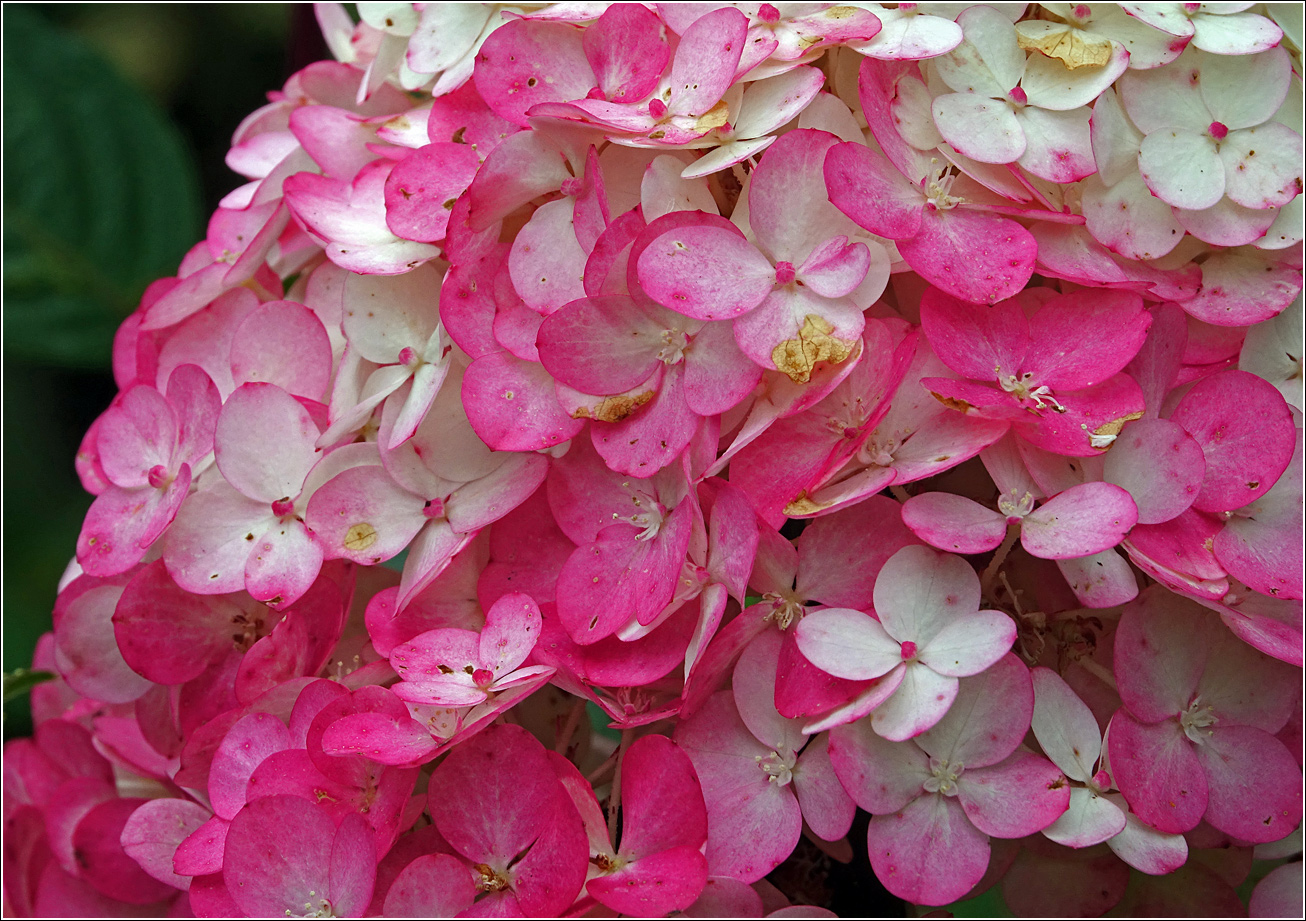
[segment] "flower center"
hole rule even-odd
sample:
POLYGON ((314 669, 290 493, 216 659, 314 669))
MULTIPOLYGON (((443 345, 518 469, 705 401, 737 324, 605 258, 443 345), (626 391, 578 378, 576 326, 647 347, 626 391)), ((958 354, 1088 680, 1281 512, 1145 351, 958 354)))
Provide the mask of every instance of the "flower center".
POLYGON ((773 604, 773 610, 763 619, 773 621, 780 630, 785 630, 796 620, 801 619, 805 612, 805 607, 803 603, 789 593, 783 593, 767 592, 762 597, 762 601, 773 604))
POLYGON ((1179 715, 1180 724, 1186 736, 1192 741, 1199 744, 1204 744, 1213 733, 1211 727, 1218 723, 1218 719, 1211 705, 1203 705, 1200 697, 1194 699, 1185 712, 1179 715))
POLYGON ((763 772, 768 775, 768 784, 773 782, 782 787, 788 785, 793 779, 792 773, 796 760, 795 756, 790 753, 783 754, 774 750, 765 756, 755 756, 756 761, 763 772))
POLYGON ((963 201, 960 197, 951 196, 950 189, 955 179, 955 175, 947 164, 940 165, 937 158, 931 158, 931 171, 921 181, 922 190, 927 200, 927 204, 937 210, 950 210, 963 201))
MULTIPOLYGON (((303 904, 303 913, 297 917, 312 918, 335 918, 333 907, 328 899, 318 897, 314 889, 308 892, 308 898, 303 904)), ((292 916, 290 910, 286 909, 286 917, 292 916)))
POLYGON ((156 465, 148 471, 147 479, 150 486, 157 489, 161 489, 167 487, 174 479, 164 465, 156 465))
POLYGON ((1045 385, 1034 384, 1032 373, 1026 372, 1018 378, 1013 374, 1002 376, 1000 367, 994 367, 998 382, 1004 391, 1011 393, 1022 403, 1031 400, 1035 403, 1032 409, 1036 411, 1046 408, 1045 403, 1058 413, 1066 413, 1066 408, 1056 400, 1050 388, 1045 385))
POLYGON ((683 331, 679 329, 666 329, 661 334, 662 346, 656 354, 657 359, 668 365, 674 365, 683 361, 685 352, 690 342, 689 336, 683 331))
POLYGON ((928 793, 940 793, 946 796, 954 796, 958 795, 957 780, 964 771, 964 764, 960 762, 951 763, 945 759, 931 758, 929 764, 932 776, 925 780, 923 786, 928 793))
POLYGON ((509 882, 505 876, 491 869, 487 864, 477 864, 473 866, 476 874, 475 882, 478 890, 482 892, 499 892, 508 888, 509 882))
POLYGON ((901 657, 903 661, 908 662, 912 661, 916 656, 918 652, 917 644, 912 641, 904 641, 901 645, 901 657))
POLYGON ((1019 489, 1014 488, 1009 492, 999 497, 997 505, 998 511, 1006 517, 1009 524, 1015 524, 1031 513, 1034 506, 1034 497, 1027 490, 1023 495, 1018 496, 1019 489))
POLYGON ((281 518, 291 514, 294 509, 294 501, 289 497, 283 497, 283 498, 273 501, 271 505, 272 512, 276 517, 281 518))
POLYGON ((796 274, 795 268, 791 262, 781 261, 776 263, 776 285, 787 285, 794 281, 796 274))

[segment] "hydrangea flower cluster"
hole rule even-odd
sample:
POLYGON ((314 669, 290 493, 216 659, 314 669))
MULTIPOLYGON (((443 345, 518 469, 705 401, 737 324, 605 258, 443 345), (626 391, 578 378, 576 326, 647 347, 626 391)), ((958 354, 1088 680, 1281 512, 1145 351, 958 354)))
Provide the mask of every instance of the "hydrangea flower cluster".
MULTIPOLYGON (((1273 4, 372 4, 317 8, 334 59, 301 70, 238 127, 227 163, 249 181, 227 196, 175 276, 154 283, 113 343, 118 396, 85 436, 76 466, 93 500, 35 665, 59 676, 32 691, 36 735, 4 750, 5 905, 13 915, 806 915, 766 880, 804 838, 844 862, 857 810, 870 813, 866 870, 904 901, 939 906, 999 884, 1017 914, 1234 913, 1252 860, 1299 853, 1302 810, 1302 40, 1300 8, 1273 4)), ((1300 861, 1266 876, 1252 910, 1300 917, 1300 861)))

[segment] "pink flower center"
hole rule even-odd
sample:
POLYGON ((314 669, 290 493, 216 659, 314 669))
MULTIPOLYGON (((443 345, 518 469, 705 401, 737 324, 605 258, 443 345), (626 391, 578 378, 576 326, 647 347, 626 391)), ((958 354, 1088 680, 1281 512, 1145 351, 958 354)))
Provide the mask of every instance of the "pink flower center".
POLYGON ((1018 105, 1023 106, 1027 104, 1027 93, 1019 86, 1015 86, 1008 94, 1010 100, 1018 105))
POLYGON ((156 465, 149 470, 147 476, 148 482, 151 487, 158 489, 164 488, 172 482, 173 478, 165 466, 161 465, 156 465))
POLYGON ((664 117, 667 111, 667 106, 660 100, 654 99, 649 101, 649 114, 655 119, 660 119, 664 117))
POLYGON ((906 641, 901 644, 901 656, 904 661, 910 661, 916 657, 918 649, 917 644, 911 641, 906 641))
POLYGON ((423 509, 423 514, 426 518, 431 519, 443 517, 445 513, 444 500, 436 498, 426 502, 423 509))
POLYGON ((1227 137, 1229 130, 1226 125, 1217 121, 1211 123, 1208 130, 1211 136, 1217 140, 1222 140, 1227 137))
POLYGON ((411 347, 404 347, 400 352, 398 357, 399 363, 407 367, 412 367, 420 362, 421 358, 417 351, 411 347))
POLYGON ((774 24, 779 20, 780 16, 779 10, 774 5, 767 3, 763 3, 758 11, 758 18, 762 21, 769 24, 774 24))
POLYGON ((1074 9, 1073 14, 1076 19, 1085 20, 1091 16, 1091 10, 1089 6, 1085 4, 1079 4, 1074 9))
POLYGON ((272 511, 275 516, 279 518, 284 517, 292 513, 294 509, 294 501, 288 497, 284 497, 274 501, 271 505, 272 511))
POLYGON ((796 274, 795 268, 791 262, 781 261, 776 264, 776 282, 780 285, 786 285, 794 281, 796 274))
POLYGON ((574 197, 579 195, 583 190, 584 185, 583 180, 575 178, 568 178, 562 182, 561 191, 563 195, 574 197))
POLYGON ((495 679, 494 672, 488 669, 480 668, 474 671, 472 676, 473 680, 477 687, 484 689, 493 683, 495 679))

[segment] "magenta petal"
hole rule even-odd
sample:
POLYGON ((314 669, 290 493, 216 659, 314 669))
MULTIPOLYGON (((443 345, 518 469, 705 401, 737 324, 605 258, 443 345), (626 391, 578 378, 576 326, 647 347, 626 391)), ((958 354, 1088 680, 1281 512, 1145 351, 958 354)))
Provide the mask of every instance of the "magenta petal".
POLYGON ((958 797, 965 812, 977 828, 994 837, 1016 838, 1031 834, 1049 825, 1065 812, 1070 799, 1070 787, 1060 769, 1045 759, 1031 753, 1017 752, 1003 761, 989 767, 963 772, 957 781, 958 797))
POLYGON ((438 853, 419 856, 400 872, 391 885, 384 902, 384 914, 391 917, 453 917, 471 907, 477 892, 472 869, 452 855, 438 853))
POLYGON ((873 152, 863 144, 850 142, 835 146, 827 152, 824 174, 829 190, 830 201, 856 223, 875 234, 894 240, 910 239, 916 235, 921 226, 924 197, 920 190, 909 182, 883 155, 873 152))
POLYGON ((687 755, 668 738, 652 734, 639 740, 628 749, 622 764, 623 792, 623 830, 618 854, 626 859, 633 860, 674 848, 687 847, 697 850, 707 839, 707 814, 697 776, 687 755))
POLYGON ((930 492, 911 497, 902 507, 903 521, 916 535, 937 549, 966 554, 982 553, 998 548, 1007 532, 1007 523, 1004 516, 966 497, 947 492, 930 492))
POLYGON ((1100 382, 1121 371, 1142 347, 1151 323, 1151 315, 1144 310, 1141 297, 1133 292, 1096 290, 1071 293, 1053 298, 1030 319, 1030 332, 1034 345, 1022 370, 1033 373, 1034 379, 1057 390, 1079 390, 1100 382))
POLYGON ((931 287, 921 297, 921 324, 933 350, 943 362, 959 374, 972 379, 990 381, 997 377, 1020 373, 1032 343, 1029 323, 1024 313, 1021 300, 1010 300, 985 309, 966 302, 947 292, 931 287))
POLYGON ((478 358, 468 367, 463 380, 462 396, 466 406, 469 422, 479 437, 494 450, 531 451, 553 446, 572 438, 583 429, 583 421, 570 418, 558 402, 551 377, 542 365, 522 360, 506 352, 495 352, 478 358))
POLYGON ((540 329, 537 340, 541 360, 548 371, 561 382, 587 393, 618 394, 633 388, 647 379, 658 365, 658 352, 665 347, 662 328, 627 296, 606 296, 579 299, 571 302, 546 318, 540 329))
POLYGON ((639 281, 644 290, 660 304, 685 315, 703 320, 733 319, 754 309, 772 289, 776 281, 775 268, 741 233, 713 224, 692 224, 665 233, 651 241, 638 258, 639 281))
POLYGON ((307 904, 314 910, 330 908, 330 867, 335 824, 327 812, 305 799, 285 793, 253 800, 233 820, 227 835, 223 859, 223 875, 229 891, 243 911, 255 916, 271 916, 302 912, 307 904))
POLYGON ((919 232, 911 238, 897 242, 900 254, 921 276, 944 291, 971 303, 992 304, 1010 297, 1022 290, 1032 275, 1038 247, 1029 231, 1011 219, 994 214, 959 210, 941 211, 925 209, 919 232))
POLYGON ((1202 448, 1206 461, 1206 476, 1193 507, 1203 511, 1227 511, 1246 505, 1268 492, 1289 464, 1295 446, 1295 430, 1287 404, 1274 386, 1251 373, 1237 370, 1225 370, 1202 380, 1187 393, 1170 417, 1190 434, 1202 448))
POLYGON ((596 877, 588 883, 587 891, 602 904, 625 915, 648 917, 659 917, 673 911, 680 911, 692 904, 702 892, 707 882, 708 868, 707 861, 699 848, 682 845, 632 861, 610 875, 596 877))
POLYGON ((1160 831, 1178 833, 1194 829, 1208 808, 1208 786, 1206 774, 1191 742, 1174 719, 1152 724, 1138 723, 1125 709, 1117 712, 1111 723, 1107 737, 1113 779, 1129 803, 1131 811, 1160 831))
POLYGON ((374 834, 366 819, 360 813, 348 813, 336 829, 330 853, 329 884, 332 912, 341 917, 361 917, 371 900, 377 872, 377 854, 374 834))
POLYGON ((987 836, 975 828, 955 799, 935 794, 927 794, 918 797, 896 814, 874 816, 868 829, 868 849, 872 867, 879 879, 890 892, 910 902, 926 905, 942 905, 961 898, 981 879, 988 865, 990 850, 987 836), (940 866, 947 866, 947 873, 937 871, 940 866))
POLYGON ((1043 559, 1055 559, 1086 556, 1106 550, 1117 545, 1137 522, 1137 507, 1127 491, 1108 483, 1094 482, 1072 487, 1045 503, 1024 519, 1021 526, 1021 543, 1028 552, 1043 559))

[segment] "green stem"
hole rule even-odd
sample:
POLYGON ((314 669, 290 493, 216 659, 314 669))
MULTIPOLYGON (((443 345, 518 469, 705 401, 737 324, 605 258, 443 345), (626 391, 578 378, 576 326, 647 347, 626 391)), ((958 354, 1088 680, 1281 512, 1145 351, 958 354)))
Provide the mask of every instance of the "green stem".
POLYGON ((991 589, 1001 567, 1020 534, 1020 525, 1008 525, 1007 532, 1002 542, 995 552, 994 556, 981 577, 981 593, 984 598, 991 599, 991 589))

